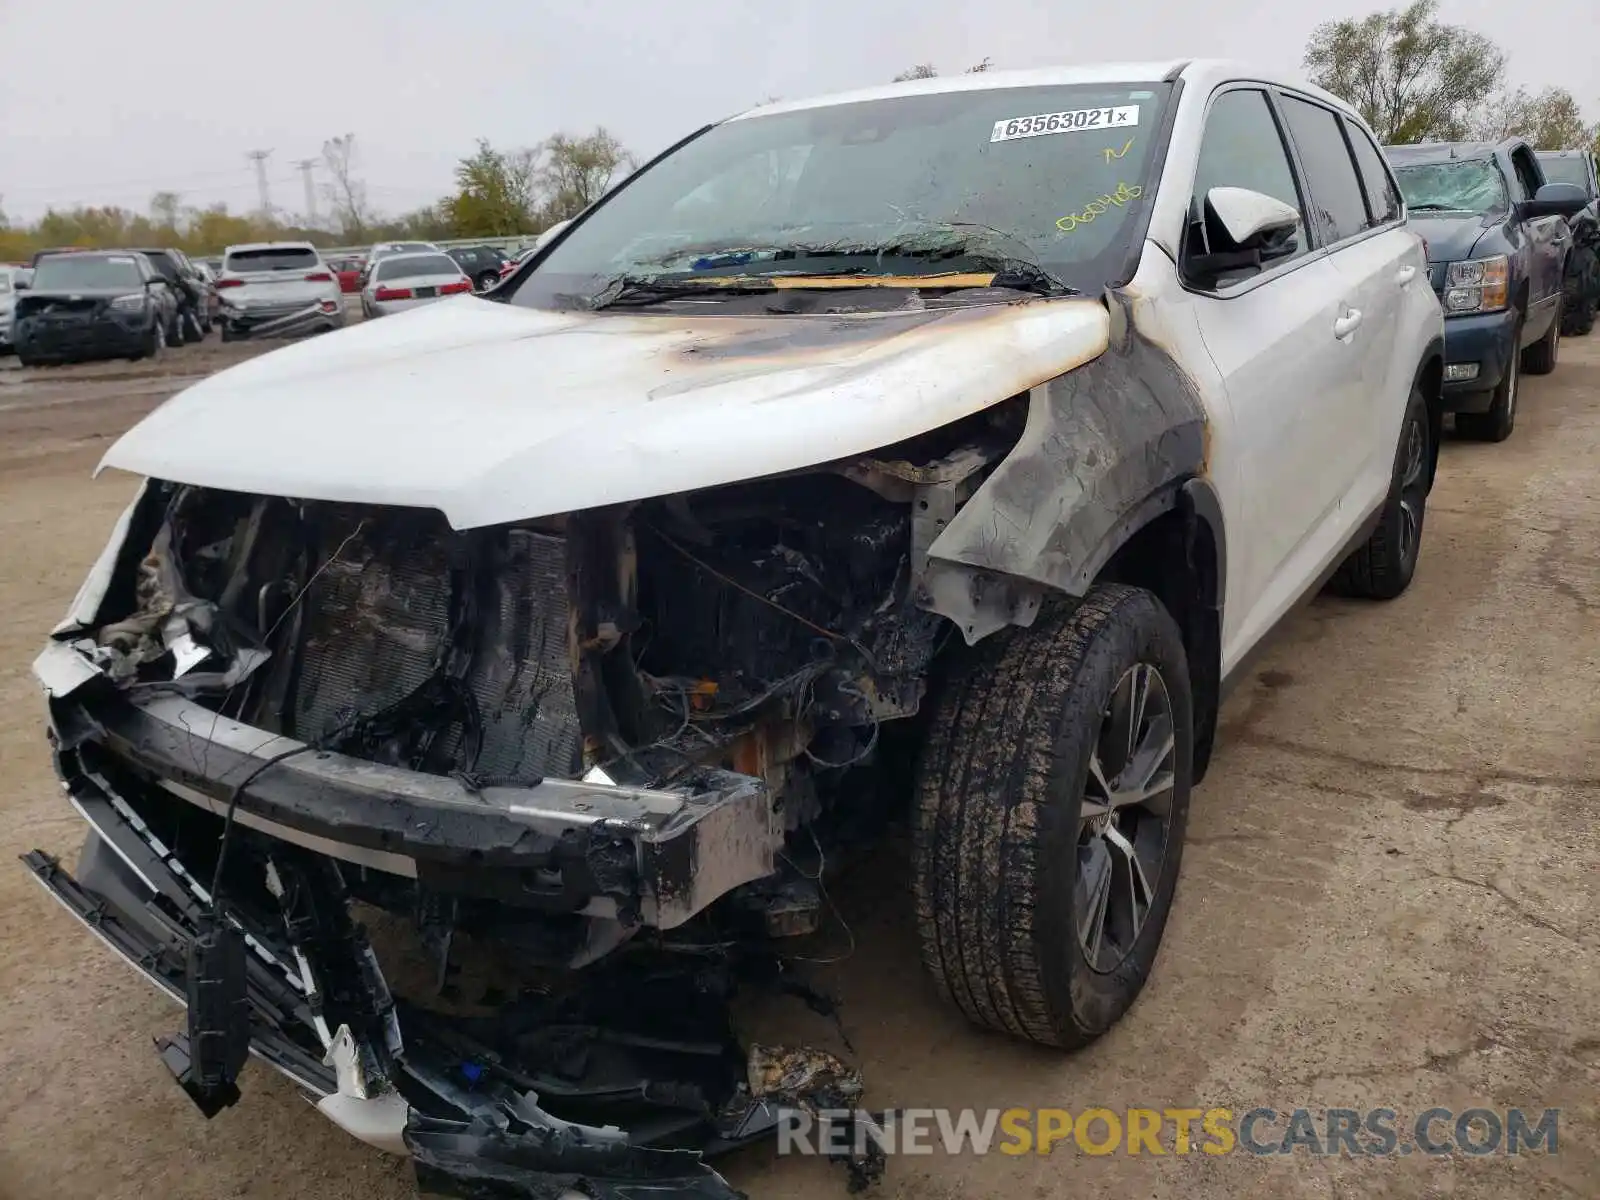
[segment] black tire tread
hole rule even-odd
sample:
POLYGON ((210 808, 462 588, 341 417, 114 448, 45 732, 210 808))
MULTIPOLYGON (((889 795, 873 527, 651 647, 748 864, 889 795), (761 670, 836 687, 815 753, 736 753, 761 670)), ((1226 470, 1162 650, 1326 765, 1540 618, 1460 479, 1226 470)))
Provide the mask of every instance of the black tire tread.
MULTIPOLYGON (((1107 623, 1126 618, 1166 621, 1175 644, 1182 640, 1166 611, 1149 592, 1123 585, 1097 585, 1080 604, 1041 613, 1033 628, 996 634, 949 683, 935 711, 918 777, 913 832, 915 912, 923 958, 940 994, 976 1023, 1044 1044, 1070 1049, 1088 1043, 1102 1031, 1080 1027, 1070 1012, 1051 1015, 1035 939, 1036 874, 1041 822, 1050 818, 1048 792, 1056 764, 1057 728, 1072 720, 1094 720, 1085 691, 1076 685, 1090 656, 1110 651, 1094 639, 1107 623)), ((1168 684, 1188 689, 1187 675, 1168 684)))
MULTIPOLYGON (((1397 534, 1399 494, 1405 438, 1415 409, 1422 408, 1423 429, 1428 429, 1426 405, 1419 392, 1414 389, 1403 420, 1391 478, 1391 485, 1383 514, 1367 540, 1344 560, 1330 582, 1333 591, 1348 597, 1383 600, 1394 599, 1405 591, 1411 580, 1401 560, 1401 552, 1397 534)), ((1419 539, 1425 529, 1425 519, 1419 530, 1419 539)))

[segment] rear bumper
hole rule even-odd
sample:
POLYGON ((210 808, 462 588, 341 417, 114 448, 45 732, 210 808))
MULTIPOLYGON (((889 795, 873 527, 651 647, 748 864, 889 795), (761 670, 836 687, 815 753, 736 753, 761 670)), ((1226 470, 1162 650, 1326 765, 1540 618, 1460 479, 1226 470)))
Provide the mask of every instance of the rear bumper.
POLYGON ((1500 313, 1450 316, 1445 319, 1446 367, 1443 391, 1446 411, 1485 412, 1490 405, 1493 391, 1502 381, 1516 351, 1517 312, 1509 309, 1500 313), (1450 379, 1451 367, 1477 368, 1470 379, 1450 379))
POLYGON ((322 299, 305 304, 278 306, 239 307, 224 303, 218 317, 232 336, 245 338, 254 337, 293 337, 340 328, 346 323, 342 295, 329 299, 322 299))

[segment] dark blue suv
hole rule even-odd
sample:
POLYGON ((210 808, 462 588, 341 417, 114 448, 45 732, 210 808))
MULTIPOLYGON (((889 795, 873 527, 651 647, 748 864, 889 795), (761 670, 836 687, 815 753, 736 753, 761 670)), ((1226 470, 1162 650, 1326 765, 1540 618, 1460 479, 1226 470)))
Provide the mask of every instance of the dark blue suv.
POLYGON ((1565 263, 1573 241, 1566 217, 1579 212, 1587 201, 1580 189, 1564 183, 1547 183, 1532 147, 1518 138, 1496 144, 1436 143, 1386 148, 1409 213, 1409 227, 1427 243, 1432 284, 1444 310, 1446 339, 1445 408, 1455 412, 1458 432, 1489 441, 1503 441, 1513 430, 1520 370, 1539 375, 1554 370, 1558 354, 1565 263))

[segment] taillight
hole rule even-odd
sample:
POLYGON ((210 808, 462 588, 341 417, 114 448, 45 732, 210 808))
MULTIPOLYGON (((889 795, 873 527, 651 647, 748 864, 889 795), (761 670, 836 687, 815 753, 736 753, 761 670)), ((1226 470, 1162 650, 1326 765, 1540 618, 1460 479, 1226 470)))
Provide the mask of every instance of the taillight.
POLYGON ((214 285, 218 290, 222 289, 242 286, 244 281, 239 279, 229 278, 224 278, 216 281, 214 285))
POLYGON ((403 288, 379 287, 375 293, 375 300, 382 301, 412 299, 414 294, 410 288, 403 288))
POLYGON ((470 281, 466 280, 459 280, 461 281, 444 285, 439 290, 441 295, 459 294, 472 291, 472 285, 470 281))
POLYGON ((327 272, 315 272, 305 276, 304 279, 309 282, 333 282, 333 276, 327 272))

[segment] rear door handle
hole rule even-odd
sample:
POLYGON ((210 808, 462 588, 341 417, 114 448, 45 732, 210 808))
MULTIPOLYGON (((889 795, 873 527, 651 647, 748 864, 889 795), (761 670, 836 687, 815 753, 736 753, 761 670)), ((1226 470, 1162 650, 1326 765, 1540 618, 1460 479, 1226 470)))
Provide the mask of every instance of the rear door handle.
POLYGON ((1397 285, 1404 287, 1410 284, 1417 274, 1417 270, 1415 266, 1411 265, 1406 265, 1397 270, 1394 278, 1397 285))
POLYGON ((1344 339, 1352 335, 1362 322, 1362 313, 1358 310, 1351 308, 1344 316, 1337 318, 1334 324, 1335 338, 1344 339))

